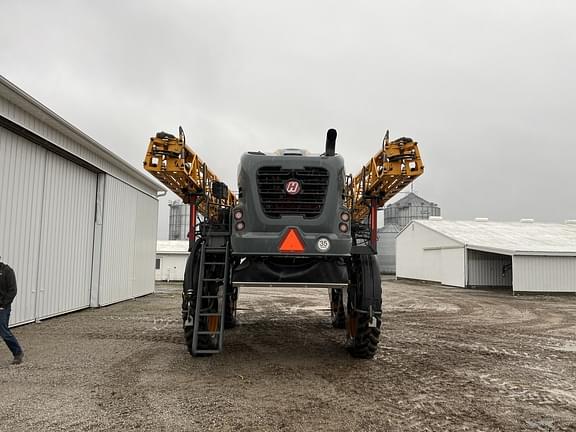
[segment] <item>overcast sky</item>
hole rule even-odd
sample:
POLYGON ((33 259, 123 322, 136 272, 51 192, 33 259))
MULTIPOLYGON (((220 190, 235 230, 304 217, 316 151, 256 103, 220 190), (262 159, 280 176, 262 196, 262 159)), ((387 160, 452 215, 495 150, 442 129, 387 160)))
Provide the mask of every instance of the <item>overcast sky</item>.
MULTIPOLYGON (((236 188, 236 167, 242 152, 250 150, 272 151, 284 147, 302 147, 314 152, 322 152, 327 128, 338 129, 337 151, 344 156, 348 172, 355 173, 379 148, 386 129, 390 129, 391 137, 408 136, 419 142, 426 173, 414 184, 417 194, 440 205, 444 218, 510 220, 531 217, 539 221, 559 222, 576 217, 575 169, 576 151, 576 3, 568 0, 507 0, 299 1, 244 0, 240 1, 16 1, 0 0, 0 74, 129 162, 140 168, 149 138, 159 129, 175 133, 182 124, 190 145, 221 178, 236 188)), ((161 199, 160 238, 167 238, 167 198, 161 199)))

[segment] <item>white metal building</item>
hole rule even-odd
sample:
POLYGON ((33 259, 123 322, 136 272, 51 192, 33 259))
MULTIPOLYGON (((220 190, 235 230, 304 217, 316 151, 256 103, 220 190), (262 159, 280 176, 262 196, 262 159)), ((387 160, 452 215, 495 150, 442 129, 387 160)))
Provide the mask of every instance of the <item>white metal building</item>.
POLYGON ((168 240, 170 241, 157 241, 156 262, 156 281, 183 281, 185 268, 188 256, 189 241, 168 240))
POLYGON ((558 224, 534 223, 530 220, 516 223, 490 222, 486 220, 468 221, 446 221, 438 220, 413 221, 400 232, 396 240, 397 277, 438 282, 449 286, 464 287, 500 286, 512 288, 514 292, 557 292, 576 293, 576 223, 558 224))
POLYGON ((92 306, 101 306, 151 293, 154 289, 154 260, 156 243, 158 206, 157 193, 164 188, 96 142, 8 81, 0 76, 0 255, 3 261, 15 269, 19 292, 12 309, 11 325, 22 324, 92 306))

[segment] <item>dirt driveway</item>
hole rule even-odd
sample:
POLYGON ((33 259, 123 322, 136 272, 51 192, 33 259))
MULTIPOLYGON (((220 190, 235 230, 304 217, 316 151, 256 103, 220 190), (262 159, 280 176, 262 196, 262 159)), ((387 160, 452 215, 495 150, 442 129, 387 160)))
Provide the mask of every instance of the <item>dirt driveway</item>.
POLYGON ((576 297, 514 297, 505 292, 469 290, 387 281, 383 283, 385 295, 385 316, 380 351, 374 360, 355 360, 343 348, 343 331, 330 328, 327 293, 323 290, 244 289, 241 293, 239 318, 242 324, 225 335, 225 353, 207 358, 190 358, 182 342, 178 286, 160 286, 157 294, 96 310, 89 310, 14 329, 26 350, 25 364, 11 367, 7 348, 0 348, 0 429, 8 431, 98 430, 351 431, 576 431, 576 297))

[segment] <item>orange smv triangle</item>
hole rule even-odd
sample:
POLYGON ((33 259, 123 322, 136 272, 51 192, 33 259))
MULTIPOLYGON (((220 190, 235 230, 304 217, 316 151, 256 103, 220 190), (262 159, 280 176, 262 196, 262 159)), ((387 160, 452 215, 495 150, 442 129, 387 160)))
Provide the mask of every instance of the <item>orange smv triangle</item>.
POLYGON ((303 243, 296 229, 294 228, 290 228, 285 236, 281 242, 279 247, 279 251, 285 253, 290 253, 290 252, 294 253, 303 252, 305 248, 303 243))

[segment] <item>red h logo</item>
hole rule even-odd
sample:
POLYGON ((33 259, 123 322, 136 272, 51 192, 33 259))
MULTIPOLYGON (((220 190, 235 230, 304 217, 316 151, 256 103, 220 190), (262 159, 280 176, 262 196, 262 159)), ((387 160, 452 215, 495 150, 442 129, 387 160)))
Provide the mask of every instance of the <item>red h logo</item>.
POLYGON ((300 183, 296 180, 290 180, 285 183, 285 190, 287 194, 294 195, 299 194, 301 190, 301 186, 300 183))

